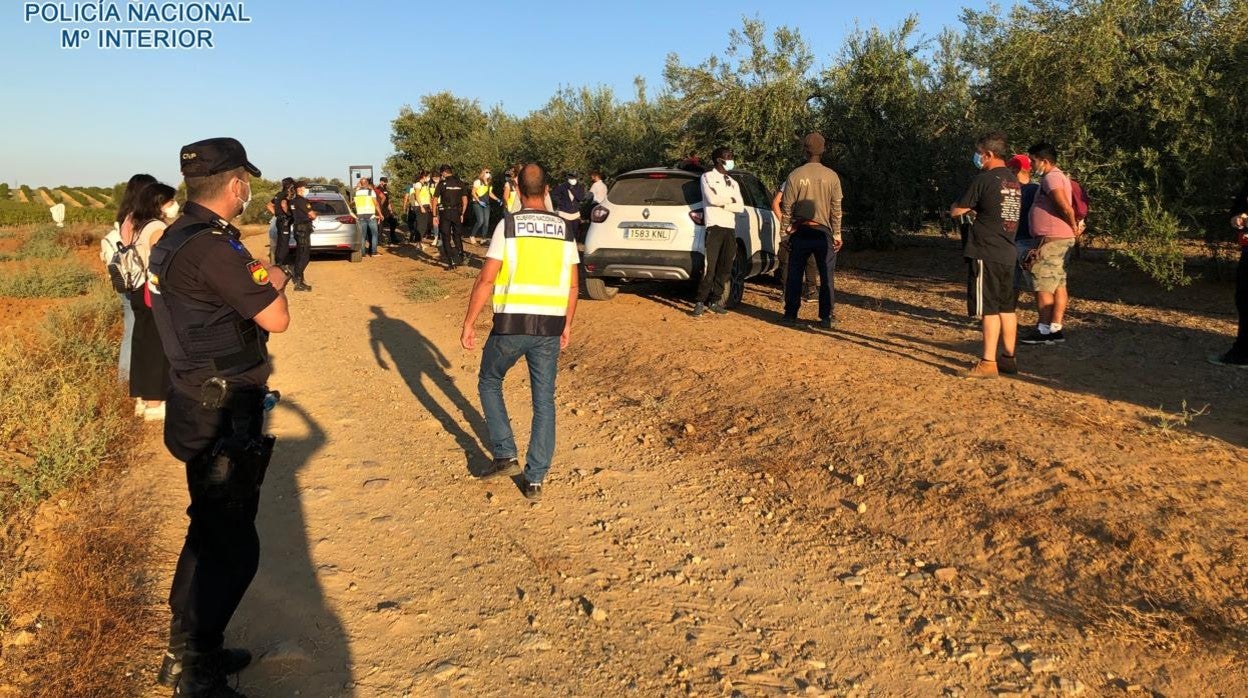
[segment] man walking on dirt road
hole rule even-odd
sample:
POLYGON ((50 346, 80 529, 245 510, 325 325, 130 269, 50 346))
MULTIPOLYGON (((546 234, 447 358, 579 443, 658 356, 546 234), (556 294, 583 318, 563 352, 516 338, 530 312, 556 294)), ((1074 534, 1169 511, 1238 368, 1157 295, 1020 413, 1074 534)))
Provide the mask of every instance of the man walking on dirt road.
POLYGON ((1016 255, 1014 237, 1021 210, 1021 187, 1013 172, 1006 167, 1007 143, 1004 133, 992 132, 977 140, 973 160, 979 172, 966 191, 951 207, 950 216, 954 219, 974 211, 975 217, 964 246, 964 256, 968 262, 968 315, 982 318, 983 346, 980 361, 964 375, 968 378, 996 378, 999 373, 1017 374, 1016 353, 1017 330, 1016 297, 1013 286, 1016 255), (998 341, 1005 351, 997 360, 998 341))
POLYGON ((493 462, 483 478, 520 475, 518 451, 501 390, 507 371, 524 356, 529 370, 533 405, 531 433, 524 472, 524 496, 533 502, 541 498, 543 482, 553 459, 555 440, 555 385, 559 352, 568 346, 579 289, 578 278, 579 257, 574 233, 561 217, 545 210, 546 183, 544 170, 534 163, 522 167, 518 179, 523 210, 506 214, 493 233, 482 270, 472 290, 460 344, 469 351, 476 348, 475 323, 487 302, 492 301, 495 323, 483 351, 478 387, 486 422, 493 462))
POLYGON ((290 323, 283 270, 256 260, 239 241, 240 231, 228 222, 242 213, 251 197, 250 177, 260 175, 237 140, 216 137, 182 147, 180 168, 185 178, 188 202, 181 217, 170 226, 152 252, 149 277, 153 312, 171 368, 173 386, 167 402, 164 441, 171 454, 185 463, 190 500, 189 526, 175 572, 169 599, 172 617, 169 647, 157 681, 174 689, 174 696, 233 698, 243 695, 229 687, 226 678, 251 663, 248 651, 224 648, 224 632, 259 567, 259 540, 255 524, 260 490, 274 441, 262 434, 270 368, 266 347, 268 332, 284 332, 290 323))

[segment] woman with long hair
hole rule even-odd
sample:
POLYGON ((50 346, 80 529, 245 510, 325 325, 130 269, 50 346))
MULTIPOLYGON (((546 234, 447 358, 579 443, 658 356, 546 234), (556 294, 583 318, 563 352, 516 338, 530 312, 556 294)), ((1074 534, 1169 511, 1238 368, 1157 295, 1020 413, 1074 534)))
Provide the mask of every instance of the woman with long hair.
MULTIPOLYGON (((129 245, 133 237, 133 233, 130 216, 134 206, 134 201, 140 190, 157 179, 147 174, 135 174, 129 180, 119 203, 113 228, 101 241, 101 259, 106 266, 110 262, 119 245, 129 245)), ((127 294, 118 293, 123 310, 123 332, 118 360, 118 370, 119 380, 128 381, 131 358, 134 317, 127 294)))
MULTIPOLYGON (((130 304, 135 316, 130 372, 130 396, 136 398, 136 411, 141 407, 144 418, 148 420, 160 420, 164 418, 164 400, 170 388, 170 365, 162 344, 151 308, 147 304, 145 288, 130 292, 130 304)), ((131 215, 135 236, 135 248, 145 270, 149 268, 152 248, 159 240, 167 227, 178 215, 179 206, 174 198, 177 191, 164 183, 155 182, 144 187, 136 197, 131 215)))

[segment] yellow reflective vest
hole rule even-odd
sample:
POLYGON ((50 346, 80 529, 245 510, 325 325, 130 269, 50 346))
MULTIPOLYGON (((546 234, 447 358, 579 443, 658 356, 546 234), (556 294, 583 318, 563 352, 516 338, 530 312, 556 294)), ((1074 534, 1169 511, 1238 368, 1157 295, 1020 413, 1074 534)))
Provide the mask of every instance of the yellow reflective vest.
POLYGON ((361 188, 355 191, 354 201, 357 215, 377 214, 375 193, 371 189, 361 188))
POLYGON ((563 331, 571 286, 572 269, 579 261, 575 238, 569 234, 565 221, 557 216, 544 211, 524 210, 504 215, 501 250, 493 242, 487 255, 503 262, 493 288, 494 333, 542 336, 559 336, 563 331))

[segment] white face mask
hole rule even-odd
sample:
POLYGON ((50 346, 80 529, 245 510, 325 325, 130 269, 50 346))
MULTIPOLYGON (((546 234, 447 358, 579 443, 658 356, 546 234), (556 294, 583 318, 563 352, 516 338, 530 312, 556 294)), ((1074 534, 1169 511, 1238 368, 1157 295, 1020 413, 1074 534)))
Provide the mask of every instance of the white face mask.
POLYGON ((180 209, 179 204, 175 201, 168 203, 168 205, 162 209, 162 214, 166 220, 172 220, 177 217, 180 209))
POLYGON ((724 161, 723 166, 725 171, 732 171, 735 166, 735 160, 730 159, 724 161))
POLYGON ((574 178, 567 179, 569 184, 574 186, 577 184, 578 180, 574 178))
POLYGON ((236 178, 234 179, 247 187, 247 193, 245 198, 236 198, 240 205, 240 209, 237 215, 241 215, 251 201, 252 195, 250 184, 240 179, 236 178))

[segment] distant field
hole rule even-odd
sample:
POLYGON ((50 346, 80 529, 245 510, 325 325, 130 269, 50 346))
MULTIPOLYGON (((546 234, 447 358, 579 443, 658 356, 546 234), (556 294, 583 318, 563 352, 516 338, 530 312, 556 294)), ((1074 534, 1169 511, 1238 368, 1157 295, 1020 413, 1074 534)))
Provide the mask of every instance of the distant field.
POLYGON ((75 187, 71 186, 39 187, 24 184, 11 187, 6 184, 0 186, 0 226, 8 226, 41 223, 51 219, 47 208, 62 202, 66 207, 66 222, 105 223, 112 221, 113 187, 75 187))

